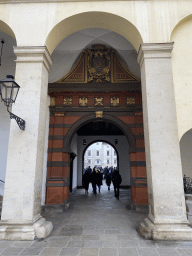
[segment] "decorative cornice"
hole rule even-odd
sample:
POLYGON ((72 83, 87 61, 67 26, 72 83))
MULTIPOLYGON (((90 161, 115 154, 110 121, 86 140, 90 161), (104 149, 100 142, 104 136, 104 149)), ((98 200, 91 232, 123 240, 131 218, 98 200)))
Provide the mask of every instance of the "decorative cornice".
MULTIPOLYGON (((71 2, 92 2, 92 0, 0 0, 0 4, 17 4, 28 3, 26 4, 30 3, 34 4, 34 3, 36 4, 41 3, 39 4, 44 3, 60 3, 64 2, 62 3, 71 2)), ((106 2, 111 1, 109 2, 114 1, 139 1, 137 0, 105 0, 106 2)), ((100 2, 101 1, 103 2, 103 0, 98 0, 96 0, 100 2)), ((138 0, 141 1, 147 1, 145 0, 138 0)))
POLYGON ((138 56, 137 60, 140 65, 141 67, 143 63, 144 58, 145 59, 149 59, 164 58, 171 58, 171 54, 173 47, 174 42, 169 42, 171 43, 143 43, 141 44, 139 49, 138 56))
POLYGON ((17 62, 38 62, 43 62, 48 71, 49 71, 50 66, 52 65, 52 60, 50 55, 46 47, 47 46, 17 46, 19 47, 14 47, 14 52, 17 57, 16 63, 17 62))

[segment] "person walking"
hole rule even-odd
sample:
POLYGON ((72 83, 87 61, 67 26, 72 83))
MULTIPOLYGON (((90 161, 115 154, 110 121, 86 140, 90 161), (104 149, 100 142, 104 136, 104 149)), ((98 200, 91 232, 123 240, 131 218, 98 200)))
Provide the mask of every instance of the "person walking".
POLYGON ((120 175, 118 170, 116 169, 113 174, 112 176, 112 180, 114 188, 115 196, 118 200, 119 198, 119 188, 122 181, 121 175, 120 175))
POLYGON ((93 192, 96 196, 97 192, 97 185, 96 187, 97 183, 97 174, 95 168, 93 168, 93 170, 90 176, 90 180, 92 184, 93 190, 93 192))
POLYGON ((98 168, 96 172, 97 174, 97 184, 99 193, 100 193, 101 185, 103 185, 102 180, 103 180, 103 176, 98 168))
POLYGON ((90 180, 90 176, 88 170, 86 170, 83 176, 82 181, 83 188, 85 189, 85 193, 88 194, 89 184, 90 180))
POLYGON ((110 190, 110 187, 112 178, 112 174, 110 173, 109 172, 106 178, 106 183, 108 187, 108 190, 110 190))

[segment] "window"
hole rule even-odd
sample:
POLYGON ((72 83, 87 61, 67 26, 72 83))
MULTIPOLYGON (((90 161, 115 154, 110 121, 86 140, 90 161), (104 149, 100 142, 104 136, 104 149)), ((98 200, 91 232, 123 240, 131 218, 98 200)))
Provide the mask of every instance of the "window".
POLYGON ((97 160, 97 164, 101 163, 100 162, 100 160, 97 160))
POLYGON ((109 159, 107 159, 107 164, 109 164, 109 159))
POLYGON ((99 155, 99 151, 97 149, 96 154, 98 157, 99 155))
POLYGON ((109 156, 109 151, 107 151, 107 156, 109 156))
POLYGON ((89 159, 88 162, 88 164, 91 164, 91 159, 89 159))
POLYGON ((114 158, 114 164, 118 163, 117 162, 116 158, 115 160, 114 158))
POLYGON ((88 156, 91 156, 91 150, 88 150, 88 156))
POLYGON ((114 156, 116 156, 117 155, 115 150, 114 152, 114 156))

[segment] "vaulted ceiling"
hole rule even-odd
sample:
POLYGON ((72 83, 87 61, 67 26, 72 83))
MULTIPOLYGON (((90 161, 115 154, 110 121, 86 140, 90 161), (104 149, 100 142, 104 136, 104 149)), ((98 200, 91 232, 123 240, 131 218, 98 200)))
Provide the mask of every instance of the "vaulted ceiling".
MULTIPOLYGON (((121 59, 126 67, 135 75, 140 79, 140 70, 139 65, 137 62, 137 53, 131 44, 123 37, 118 34, 108 30, 96 28, 94 29, 92 28, 79 31, 68 36, 57 46, 52 55, 53 63, 50 69, 49 80, 50 83, 58 80, 69 72, 75 63, 79 56, 81 52, 85 49, 90 47, 95 44, 102 44, 108 47, 112 47, 118 52, 121 59)), ((0 31, 0 40, 4 39, 5 43, 3 47, 2 66, 0 66, 0 79, 5 78, 7 74, 15 74, 15 60, 16 58, 13 51, 13 46, 16 46, 16 41, 10 36, 0 31)))

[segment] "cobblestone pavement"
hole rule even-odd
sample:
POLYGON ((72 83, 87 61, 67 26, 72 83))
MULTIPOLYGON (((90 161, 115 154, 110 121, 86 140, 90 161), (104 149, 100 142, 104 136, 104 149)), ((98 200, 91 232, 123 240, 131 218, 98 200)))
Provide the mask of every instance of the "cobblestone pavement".
POLYGON ((61 207, 47 208, 42 214, 47 220, 51 220, 54 226, 52 233, 45 239, 37 239, 34 241, 0 241, 0 255, 45 255, 86 256, 179 256, 192 255, 192 242, 165 242, 157 242, 149 240, 144 240, 137 232, 137 228, 141 220, 147 215, 130 209, 129 205, 130 195, 130 190, 120 189, 120 199, 118 200, 114 197, 113 190, 108 191, 106 186, 103 186, 100 194, 93 195, 90 187, 88 196, 85 194, 83 189, 76 190, 74 194, 70 196, 70 208, 63 211, 61 207))

